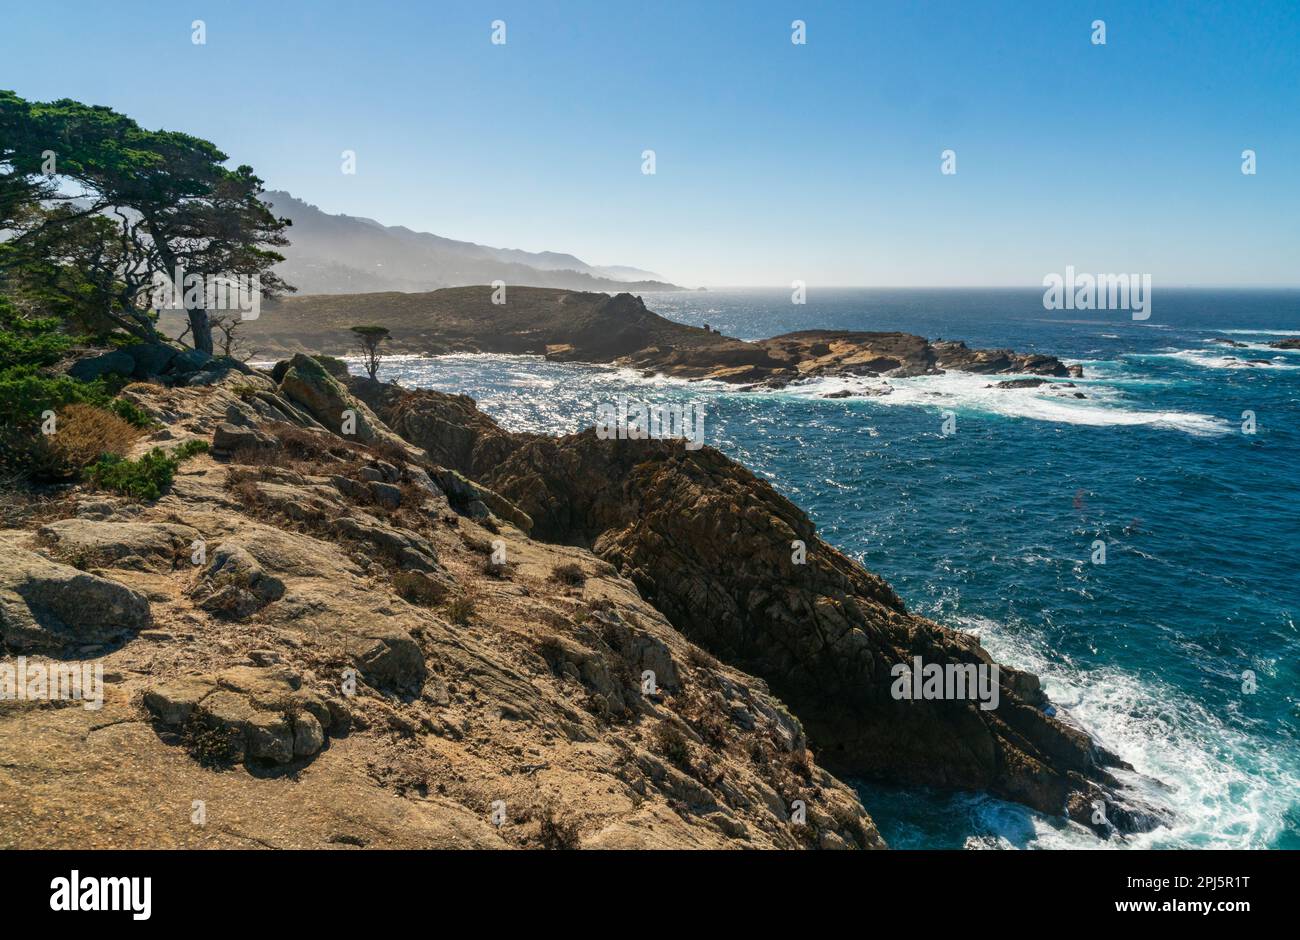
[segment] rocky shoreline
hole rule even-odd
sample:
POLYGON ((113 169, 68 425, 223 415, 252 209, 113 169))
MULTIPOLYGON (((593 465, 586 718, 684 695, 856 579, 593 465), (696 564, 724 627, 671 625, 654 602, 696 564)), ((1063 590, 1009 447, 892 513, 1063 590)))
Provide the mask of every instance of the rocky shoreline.
POLYGON ((801 380, 832 376, 905 377, 940 374, 952 370, 982 374, 1027 374, 1057 377, 1082 377, 1081 366, 1067 366, 1054 356, 969 348, 962 342, 930 340, 906 333, 820 330, 800 331, 753 342, 728 337, 710 329, 677 323, 648 310, 640 297, 625 293, 613 295, 535 288, 508 288, 502 304, 493 303, 491 287, 451 288, 422 294, 363 294, 292 298, 280 301, 248 325, 248 339, 265 354, 282 355, 305 352, 345 355, 351 352, 347 330, 357 322, 373 322, 391 330, 387 348, 397 354, 436 355, 458 352, 542 355, 553 361, 607 364, 635 368, 646 374, 693 380, 710 380, 754 388, 780 388, 801 380))
POLYGON ((918 656, 937 665, 994 666, 978 641, 909 612, 888 584, 821 540, 805 513, 716 449, 686 450, 680 442, 598 440, 593 430, 557 438, 503 431, 468 398, 362 380, 300 353, 265 373, 232 361, 149 354, 131 361, 171 363, 122 392, 158 422, 135 452, 204 440, 211 450, 186 462, 167 493, 151 502, 77 485, 0 532, 0 630, 7 653, 46 663, 95 661, 105 671, 102 709, 0 703, 0 764, 7 794, 0 846, 142 846, 635 848, 640 847, 879 848, 885 843, 843 775, 900 784, 986 791, 1110 835, 1160 825, 1164 813, 1133 800, 1111 772, 1124 764, 1051 710, 1035 676, 1002 666, 996 709, 965 701, 899 700, 890 693, 892 669, 918 656), (205 806, 206 823, 192 822, 195 800, 205 806))

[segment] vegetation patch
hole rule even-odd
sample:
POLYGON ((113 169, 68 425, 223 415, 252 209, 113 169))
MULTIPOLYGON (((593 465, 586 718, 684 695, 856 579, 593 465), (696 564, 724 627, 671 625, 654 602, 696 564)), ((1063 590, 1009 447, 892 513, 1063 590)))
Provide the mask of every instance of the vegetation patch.
POLYGON ((71 404, 85 404, 97 406, 113 412, 136 427, 145 428, 154 424, 151 418, 131 402, 113 397, 119 389, 103 378, 90 382, 84 382, 65 376, 46 376, 30 365, 19 365, 0 371, 0 423, 35 431, 46 411, 54 411, 71 404))
POLYGON ((123 456, 141 433, 140 429, 111 411, 93 405, 73 404, 62 408, 56 415, 57 433, 37 436, 32 442, 30 471, 34 478, 58 480, 75 478, 86 467, 105 455, 123 456))
POLYGON ((89 476, 97 486, 147 501, 157 500, 171 484, 182 461, 209 448, 207 442, 195 440, 184 443, 169 454, 156 447, 137 460, 128 460, 116 454, 105 454, 89 470, 89 476))
POLYGON ((581 566, 575 563, 564 563, 554 567, 551 573, 552 580, 573 587, 582 586, 586 580, 586 575, 581 566))
POLYGON ((538 838, 543 848, 551 850, 577 850, 581 844, 578 829, 575 823, 558 817, 552 806, 548 805, 538 812, 539 831, 538 838))
POLYGON ((35 367, 52 365, 58 362, 73 344, 73 338, 61 332, 59 318, 22 318, 8 300, 0 297, 0 371, 23 365, 35 367))
POLYGON ((459 625, 467 625, 477 613, 476 604, 473 598, 465 593, 452 599, 444 608, 444 612, 448 620, 459 625))
POLYGON ((689 744, 683 732, 673 724, 662 720, 656 727, 652 735, 652 745, 657 752, 679 768, 687 771, 691 770, 689 744))
POLYGON ((192 758, 202 766, 214 769, 222 769, 230 766, 238 760, 241 755, 241 748, 237 732, 230 728, 213 726, 196 710, 187 721, 181 731, 181 742, 192 758))

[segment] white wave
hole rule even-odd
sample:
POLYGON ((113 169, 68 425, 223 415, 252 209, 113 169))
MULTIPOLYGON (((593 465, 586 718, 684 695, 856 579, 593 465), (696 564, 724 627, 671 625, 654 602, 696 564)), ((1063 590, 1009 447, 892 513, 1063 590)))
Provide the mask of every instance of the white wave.
POLYGON ((1132 358, 1147 359, 1174 359, 1203 368, 1224 369, 1251 369, 1265 371, 1291 371, 1300 367, 1285 361, 1279 355, 1264 363, 1251 364, 1245 358, 1202 349, 1194 350, 1179 350, 1171 352, 1136 355, 1132 358))
POLYGON ((621 367, 609 367, 618 379, 629 384, 696 389, 717 391, 737 388, 733 385, 713 380, 696 380, 656 373, 649 376, 643 376, 642 371, 635 368, 619 366, 621 367))
POLYGON ((1300 330, 1276 329, 1199 329, 1195 332, 1209 332, 1226 334, 1231 335, 1266 335, 1289 336, 1300 336, 1300 330))
POLYGON ((1300 354, 1300 349, 1279 349, 1264 342, 1252 342, 1248 341, 1236 346, 1229 347, 1222 344, 1216 344, 1211 338, 1204 341, 1207 345, 1207 349, 1217 349, 1224 353, 1231 349, 1242 349, 1266 353, 1275 358, 1279 358, 1288 354, 1300 354))
POLYGON ((842 389, 861 392, 889 387, 889 395, 844 399, 849 402, 869 401, 883 405, 946 409, 1085 426, 1146 426, 1176 430, 1195 435, 1230 433, 1230 424, 1212 415, 1172 410, 1146 411, 1126 407, 1121 387, 1167 384, 1171 381, 1125 371, 1127 363, 1110 360, 1080 360, 1088 369, 1103 374, 1089 379, 1072 379, 1077 388, 1069 388, 1058 382, 1030 389, 1002 389, 990 386, 1013 376, 976 374, 951 371, 939 376, 885 379, 849 376, 835 376, 799 383, 780 390, 746 392, 731 384, 713 381, 694 381, 661 375, 643 376, 639 369, 592 364, 547 362, 543 357, 485 353, 465 353, 436 357, 394 357, 384 362, 403 380, 419 386, 450 376, 456 368, 498 366, 509 376, 507 384, 520 388, 554 389, 569 383, 569 369, 583 374, 581 380, 610 375, 621 383, 707 394, 744 395, 777 395, 816 400, 842 389), (1074 398, 1076 390, 1088 396, 1084 399, 1074 398))
POLYGON ((1155 387, 1181 384, 1181 380, 1174 378, 1152 376, 1150 372, 1134 368, 1135 364, 1122 357, 1118 359, 1062 359, 1066 365, 1079 365, 1084 367, 1085 377, 1067 379, 1085 390, 1090 386, 1155 387))
POLYGON ((1120 390, 1101 385, 1076 381, 1077 389, 1064 388, 1054 383, 1030 389, 1002 389, 990 386, 1008 377, 949 372, 942 375, 886 380, 840 376, 823 379, 788 387, 781 393, 800 397, 819 398, 831 392, 847 389, 860 391, 874 387, 889 386, 894 390, 889 394, 862 399, 876 404, 892 406, 921 406, 1087 426, 1148 426, 1172 429, 1195 435, 1227 434, 1232 428, 1224 420, 1210 415, 1177 411, 1143 411, 1122 407, 1120 390), (1086 399, 1075 399, 1071 393, 1085 389, 1086 399))
MULTIPOLYGON (((979 636, 982 643, 998 661, 1038 674, 1052 703, 1135 769, 1136 773, 1118 771, 1115 776, 1145 802, 1170 808, 1175 814, 1169 826, 1103 843, 1112 848, 1261 848, 1273 843, 1286 825, 1286 815, 1300 786, 1296 772, 1247 735, 1178 690, 1159 681, 1114 667, 1085 670, 1064 663, 1028 638, 984 617, 957 617, 952 626, 979 636)), ((987 798, 971 807, 985 832, 1014 833, 1032 825, 1034 835, 1028 844, 1038 848, 1097 847, 1104 844, 1085 828, 1043 818, 1017 807, 987 798)))

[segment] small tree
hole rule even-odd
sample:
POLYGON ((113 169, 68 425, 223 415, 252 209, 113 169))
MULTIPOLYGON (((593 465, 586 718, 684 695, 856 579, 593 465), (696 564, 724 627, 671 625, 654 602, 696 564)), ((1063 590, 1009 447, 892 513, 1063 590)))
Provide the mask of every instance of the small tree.
POLYGON ((214 336, 214 351, 222 355, 246 361, 257 353, 248 345, 240 331, 243 321, 239 311, 223 311, 219 313, 210 313, 209 317, 214 336))
POLYGON ((371 380, 375 380, 379 365, 383 357, 379 350, 379 344, 391 334, 387 328, 375 325, 353 326, 350 330, 359 337, 365 359, 365 367, 371 380))

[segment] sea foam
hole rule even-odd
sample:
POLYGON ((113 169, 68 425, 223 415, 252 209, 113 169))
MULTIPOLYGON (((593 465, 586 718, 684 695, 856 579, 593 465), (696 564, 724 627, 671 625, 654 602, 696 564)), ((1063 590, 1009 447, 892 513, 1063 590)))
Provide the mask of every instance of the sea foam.
POLYGON ((1025 809, 986 797, 973 798, 969 807, 981 830, 998 835, 1001 847, 1020 844, 1038 848, 1092 847, 1161 848, 1261 848, 1269 846, 1283 830, 1295 794, 1300 791, 1300 778, 1254 739, 1173 686, 1151 675, 1139 675, 1115 666, 1080 669, 1054 655, 1025 628, 1012 631, 985 617, 949 617, 949 625, 980 637, 982 645, 1000 662, 1038 674, 1053 704, 1102 744, 1134 767, 1134 772, 1115 771, 1117 779, 1145 802, 1166 807, 1175 815, 1170 826, 1106 842, 1082 827, 1047 819, 1025 809), (1025 843, 1025 826, 1033 827, 1034 837, 1025 843))
POLYGON ((881 380, 839 376, 793 385, 782 391, 786 394, 814 398, 845 389, 863 392, 886 385, 892 388, 891 393, 858 399, 885 406, 926 406, 939 409, 1089 426, 1146 426, 1176 430, 1195 435, 1227 434, 1233 429, 1227 421, 1211 415, 1169 410, 1149 411, 1125 407, 1121 391, 1102 385, 1077 383, 1074 389, 1053 383, 1035 388, 1013 389, 990 387, 1011 376, 948 372, 943 375, 881 380), (1074 391, 1082 391, 1088 399, 1073 398, 1074 391))

